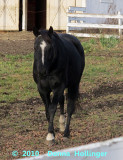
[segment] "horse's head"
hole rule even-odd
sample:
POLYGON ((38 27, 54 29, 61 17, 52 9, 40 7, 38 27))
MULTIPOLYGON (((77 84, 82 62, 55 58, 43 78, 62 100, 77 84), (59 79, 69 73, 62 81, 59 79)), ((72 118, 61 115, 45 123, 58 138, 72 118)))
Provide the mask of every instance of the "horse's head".
POLYGON ((34 50, 36 59, 40 60, 40 61, 42 65, 42 66, 46 66, 51 63, 51 60, 52 62, 54 56, 52 43, 53 29, 51 26, 48 31, 46 30, 39 30, 36 28, 33 29, 33 33, 35 36, 36 37, 34 45, 34 50))

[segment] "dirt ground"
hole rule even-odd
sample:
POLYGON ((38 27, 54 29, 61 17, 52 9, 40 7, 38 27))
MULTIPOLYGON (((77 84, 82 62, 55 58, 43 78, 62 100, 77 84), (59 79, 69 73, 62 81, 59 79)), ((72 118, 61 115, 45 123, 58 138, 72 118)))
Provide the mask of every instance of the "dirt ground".
MULTIPOLYGON (((75 113, 72 117, 71 124, 71 135, 70 139, 66 142, 63 141, 63 133, 59 133, 59 122, 58 124, 60 112, 59 106, 55 116, 54 125, 56 137, 55 138, 55 143, 52 147, 45 145, 45 140, 47 132, 47 128, 48 124, 45 115, 45 111, 41 109, 43 104, 40 98, 33 98, 26 101, 21 101, 13 103, 9 105, 0 107, 0 119, 4 122, 1 127, 3 132, 0 132, 0 139, 1 137, 0 148, 1 152, 0 154, 1 160, 4 158, 6 160, 15 160, 11 153, 15 150, 17 150, 19 154, 16 158, 23 158, 23 151, 37 151, 41 154, 47 153, 49 151, 55 151, 61 149, 92 143, 109 139, 117 137, 123 136, 123 128, 122 130, 123 122, 123 98, 119 97, 111 98, 112 94, 119 94, 123 93, 123 83, 118 83, 112 82, 112 84, 103 84, 99 86, 95 90, 88 92, 82 92, 80 96, 80 100, 79 105, 75 113), (110 97, 108 100, 106 97, 106 95, 110 97), (83 98, 86 98, 86 101, 83 101, 83 98), (100 97, 102 100, 101 102, 100 97)), ((66 104, 65 106, 65 111, 66 109, 66 104)), ((66 115, 66 110, 65 112, 65 117, 66 115)))
POLYGON ((3 54, 9 53, 10 54, 26 54, 30 52, 33 52, 34 40, 34 36, 32 32, 0 32, 0 52, 3 54))
MULTIPOLYGON (((19 101, 0 107, 0 120, 3 121, 1 128, 3 129, 0 132, 0 149, 2 152, 0 153, 1 159, 10 160, 14 159, 11 154, 13 150, 18 150, 19 154, 17 158, 22 158, 23 150, 29 151, 34 151, 39 150, 40 154, 47 153, 48 150, 55 150, 60 149, 82 145, 94 142, 101 141, 116 137, 123 136, 121 129, 123 125, 123 99, 121 95, 123 92, 123 83, 118 81, 113 81, 112 79, 112 83, 105 82, 99 82, 95 88, 91 90, 86 91, 82 91, 80 95, 78 108, 72 118, 71 127, 71 138, 67 142, 63 142, 63 134, 59 132, 58 122, 59 114, 59 107, 56 115, 55 122, 56 142, 54 146, 50 147, 46 146, 44 141, 46 137, 47 129, 48 125, 45 116, 45 111, 41 107, 43 104, 40 98, 34 98, 24 101, 19 101), (13 134, 13 129, 14 131, 15 134, 13 134)), ((0 32, 0 54, 3 55, 8 53, 11 54, 26 54, 33 51, 34 36, 32 32, 0 32)))

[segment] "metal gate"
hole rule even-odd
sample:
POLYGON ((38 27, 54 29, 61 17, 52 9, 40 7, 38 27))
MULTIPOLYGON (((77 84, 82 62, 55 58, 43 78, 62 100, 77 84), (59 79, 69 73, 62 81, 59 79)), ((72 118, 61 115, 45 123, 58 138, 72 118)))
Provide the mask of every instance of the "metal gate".
POLYGON ((19 30, 19 0, 0 0, 0 30, 19 30))

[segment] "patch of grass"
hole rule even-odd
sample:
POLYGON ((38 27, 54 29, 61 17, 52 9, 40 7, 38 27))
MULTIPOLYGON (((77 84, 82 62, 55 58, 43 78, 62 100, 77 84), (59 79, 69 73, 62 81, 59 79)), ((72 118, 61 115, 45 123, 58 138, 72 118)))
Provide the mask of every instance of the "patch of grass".
POLYGON ((98 78, 103 79, 104 79, 104 78, 108 80, 108 79, 112 80, 111 79, 117 80, 115 79, 119 79, 121 80, 123 78, 122 73, 122 67, 120 66, 123 66, 123 62, 120 57, 113 57, 97 56, 87 56, 85 60, 86 60, 86 63, 84 72, 82 81, 87 82, 85 81, 90 82, 91 82, 91 85, 94 85, 93 82, 97 83, 96 82, 100 79, 98 78))
POLYGON ((100 40, 101 45, 106 48, 111 49, 109 48, 113 48, 119 43, 119 39, 118 39, 114 37, 107 38, 101 37, 100 40))
POLYGON ((85 54, 90 53, 94 53, 98 51, 99 53, 102 49, 102 52, 105 48, 105 50, 109 50, 110 48, 110 50, 116 47, 120 42, 120 40, 114 37, 106 38, 102 37, 98 39, 96 39, 92 38, 88 40, 82 42, 83 47, 85 52, 85 54))
POLYGON ((32 97, 38 96, 38 92, 36 92, 36 86, 33 80, 32 72, 33 64, 33 54, 28 54, 26 55, 7 55, 4 57, 0 57, 0 73, 1 77, 0 82, 0 101, 8 103, 13 102, 17 100, 25 100, 32 97))
POLYGON ((91 39, 88 41, 82 42, 82 43, 84 50, 85 54, 91 52, 95 50, 96 42, 96 40, 95 39, 91 39))

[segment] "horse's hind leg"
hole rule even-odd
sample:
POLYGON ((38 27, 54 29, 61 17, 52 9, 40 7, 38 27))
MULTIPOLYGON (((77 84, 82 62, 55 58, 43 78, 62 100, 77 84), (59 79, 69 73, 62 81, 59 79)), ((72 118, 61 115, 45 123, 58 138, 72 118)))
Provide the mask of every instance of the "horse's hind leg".
POLYGON ((68 138, 70 134, 70 129, 69 131, 71 117, 75 109, 75 101, 73 99, 69 98, 68 100, 67 109, 67 118, 66 127, 64 133, 64 137, 68 138))
POLYGON ((60 119, 59 117, 60 130, 62 132, 64 132, 65 128, 65 122, 64 109, 64 95, 63 95, 59 98, 60 110, 60 119))
POLYGON ((69 130, 71 117, 75 109, 75 101, 77 97, 78 91, 78 86, 74 86, 73 88, 73 86, 70 88, 68 88, 68 97, 67 112, 67 118, 66 127, 64 133, 64 138, 68 138, 70 134, 70 128, 69 130))

